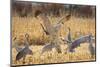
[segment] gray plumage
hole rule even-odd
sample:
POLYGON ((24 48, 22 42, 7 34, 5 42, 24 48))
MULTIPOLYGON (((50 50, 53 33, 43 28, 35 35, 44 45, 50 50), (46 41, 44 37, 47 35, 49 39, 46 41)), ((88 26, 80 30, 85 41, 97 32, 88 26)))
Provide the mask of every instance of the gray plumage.
POLYGON ((72 40, 70 28, 68 26, 68 34, 64 37, 66 38, 62 38, 61 36, 61 40, 66 44, 67 43, 68 44, 72 43, 72 40))
POLYGON ((58 32, 63 24, 62 22, 54 25, 53 26, 53 30, 54 28, 55 32, 58 32))
POLYGON ((59 20, 55 23, 57 24, 52 25, 50 21, 46 15, 42 14, 39 15, 43 22, 44 26, 41 25, 44 31, 45 33, 46 31, 49 35, 53 35, 53 34, 58 32, 61 27, 61 26, 63 23, 64 22, 60 22, 65 18, 67 18, 68 21, 70 17, 70 15, 67 15, 63 17, 59 20), (45 28, 44 29, 44 27, 45 27, 45 28))
POLYGON ((19 46, 20 45, 18 41, 17 42, 17 37, 14 37, 12 44, 12 49, 14 47, 16 50, 18 52, 24 48, 19 46))
POLYGON ((29 44, 28 40, 29 36, 28 34, 25 34, 25 41, 24 42, 25 48, 24 48, 18 52, 18 54, 16 56, 16 60, 20 60, 21 58, 25 58, 25 56, 29 54, 30 55, 34 54, 33 53, 32 50, 29 49, 29 44))
POLYGON ((89 46, 89 51, 91 55, 92 58, 95 54, 95 47, 93 47, 93 42, 91 38, 90 40, 89 43, 90 41, 89 46))
POLYGON ((67 43, 68 47, 68 51, 70 51, 72 40, 71 35, 71 31, 69 27, 68 28, 68 34, 65 38, 65 40, 67 43))
POLYGON ((53 27, 56 33, 57 32, 58 32, 61 27, 61 26, 65 23, 61 21, 65 19, 68 20, 72 17, 71 16, 70 14, 68 15, 66 15, 62 17, 58 20, 57 20, 56 24, 53 25, 53 27))
POLYGON ((69 30, 67 37, 66 35, 65 41, 67 41, 67 43, 72 43, 71 32, 69 26, 68 28, 68 32, 69 30))
POLYGON ((87 42, 88 44, 92 36, 90 35, 85 35, 87 36, 83 36, 77 39, 72 42, 70 48, 70 52, 74 52, 74 49, 78 47, 78 45, 79 47, 81 43, 86 43, 87 42))
POLYGON ((61 53, 61 49, 59 45, 56 45, 52 43, 49 43, 45 45, 42 49, 41 54, 46 53, 44 52, 52 51, 53 48, 55 48, 58 53, 61 53))
POLYGON ((43 26, 41 22, 41 25, 44 31, 47 35, 50 35, 50 39, 52 39, 49 41, 54 41, 56 42, 51 42, 46 45, 42 48, 42 52, 40 53, 43 53, 47 51, 51 51, 54 47, 56 49, 59 54, 61 51, 61 49, 59 45, 58 44, 54 44, 58 42, 56 39, 58 39, 57 34, 57 33, 61 27, 63 25, 61 24, 65 24, 61 21, 66 18, 68 20, 69 20, 71 16, 69 15, 64 16, 61 18, 59 18, 61 19, 57 21, 56 24, 52 25, 54 24, 51 24, 51 23, 46 15, 42 14, 41 15, 40 13, 42 12, 37 12, 36 15, 38 15, 39 13, 40 15, 39 16, 42 20, 43 22, 43 26))
POLYGON ((41 26, 46 35, 49 35, 49 32, 45 30, 44 26, 40 23, 41 26))
POLYGON ((17 52, 19 52, 24 48, 22 47, 18 47, 20 46, 16 45, 14 46, 17 52))
POLYGON ((69 29, 68 38, 68 42, 72 42, 71 34, 70 29, 71 28, 67 28, 69 29))
POLYGON ((26 56, 28 54, 32 55, 33 54, 31 50, 27 47, 23 48, 20 52, 19 51, 16 57, 16 60, 20 60, 21 58, 26 56))
POLYGON ((41 20, 42 18, 43 24, 44 26, 46 31, 47 31, 49 35, 52 35, 54 31, 52 28, 53 28, 53 27, 47 16, 46 17, 43 13, 42 15, 40 15, 41 20))

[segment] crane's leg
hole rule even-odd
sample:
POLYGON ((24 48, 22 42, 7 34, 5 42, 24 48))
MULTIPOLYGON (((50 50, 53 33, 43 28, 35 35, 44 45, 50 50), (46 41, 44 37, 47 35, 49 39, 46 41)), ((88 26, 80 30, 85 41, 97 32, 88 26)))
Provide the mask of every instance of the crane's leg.
POLYGON ((25 64, 25 57, 27 56, 24 56, 23 59, 23 64, 25 64))

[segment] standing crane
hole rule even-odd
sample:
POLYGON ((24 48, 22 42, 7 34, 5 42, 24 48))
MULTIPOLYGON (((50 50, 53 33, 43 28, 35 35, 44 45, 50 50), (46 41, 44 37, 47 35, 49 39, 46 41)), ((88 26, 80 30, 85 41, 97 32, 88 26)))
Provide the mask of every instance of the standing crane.
POLYGON ((29 36, 28 34, 25 34, 25 39, 24 43, 25 47, 21 50, 20 50, 16 56, 16 61, 21 60, 19 59, 23 58, 23 63, 25 63, 25 59, 26 55, 29 55, 27 54, 32 55, 33 55, 32 49, 31 51, 29 48, 29 44, 28 40, 29 36))

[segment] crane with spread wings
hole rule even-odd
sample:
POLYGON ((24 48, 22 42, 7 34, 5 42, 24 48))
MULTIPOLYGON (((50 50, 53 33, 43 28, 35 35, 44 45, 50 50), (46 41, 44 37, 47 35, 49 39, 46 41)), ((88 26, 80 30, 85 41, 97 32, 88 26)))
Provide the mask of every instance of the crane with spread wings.
POLYGON ((66 19, 68 21, 71 17, 70 13, 69 15, 66 15, 60 18, 55 24, 51 24, 50 20, 49 19, 45 14, 40 11, 36 11, 35 16, 35 17, 39 17, 42 21, 44 23, 40 23, 41 26, 46 35, 49 35, 51 40, 50 39, 50 43, 45 45, 42 49, 42 53, 46 51, 51 51, 53 47, 54 48, 55 48, 59 54, 61 51, 61 50, 60 46, 58 42, 59 41, 57 33, 61 27, 64 23, 62 20, 66 19))
POLYGON ((93 47, 93 43, 95 39, 92 35, 92 34, 87 35, 83 36, 81 36, 78 38, 74 40, 72 40, 71 35, 70 28, 67 29, 69 29, 69 33, 68 33, 67 37, 66 37, 63 39, 61 40, 67 43, 68 45, 69 43, 68 47, 69 45, 69 52, 75 52, 75 48, 79 47, 81 43, 89 43, 88 49, 92 57, 93 57, 93 56, 95 53, 95 47, 93 47))
POLYGON ((33 55, 33 53, 31 49, 29 48, 29 44, 28 40, 29 36, 28 34, 25 34, 25 39, 24 43, 25 47, 23 48, 17 53, 16 58, 17 61, 21 59, 22 57, 23 59, 23 63, 26 63, 24 62, 25 60, 26 55, 30 54, 28 55, 33 55))

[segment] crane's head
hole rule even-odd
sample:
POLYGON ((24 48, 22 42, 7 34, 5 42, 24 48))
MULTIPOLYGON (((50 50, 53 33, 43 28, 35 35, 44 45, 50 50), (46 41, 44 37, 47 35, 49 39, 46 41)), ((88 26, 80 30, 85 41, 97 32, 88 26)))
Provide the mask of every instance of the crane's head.
POLYGON ((38 18, 36 17, 42 13, 40 10, 36 10, 35 13, 35 17, 38 18))
POLYGON ((25 35, 25 38, 29 39, 27 38, 29 38, 29 34, 27 32, 25 35))

